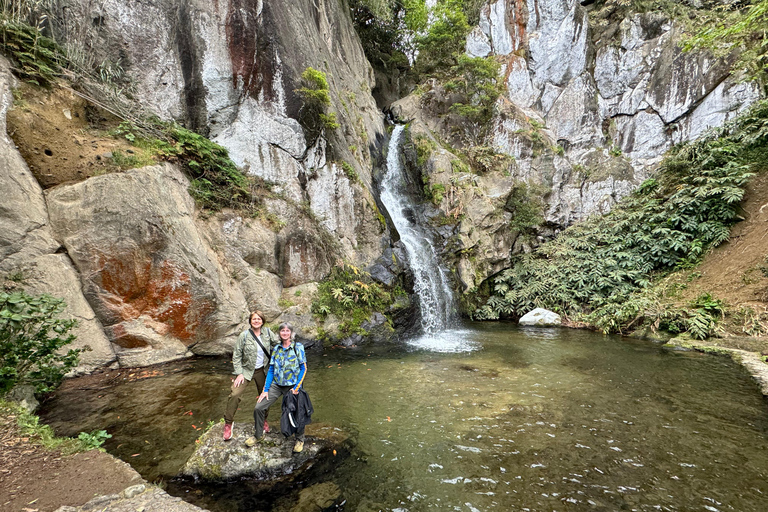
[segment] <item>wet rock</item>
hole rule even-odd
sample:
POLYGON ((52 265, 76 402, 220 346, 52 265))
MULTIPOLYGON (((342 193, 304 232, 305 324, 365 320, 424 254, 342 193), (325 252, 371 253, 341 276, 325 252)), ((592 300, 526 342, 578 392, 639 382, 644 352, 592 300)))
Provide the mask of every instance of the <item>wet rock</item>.
POLYGON ((317 512, 327 510, 337 502, 341 496, 341 492, 338 486, 332 482, 325 482, 311 486, 300 491, 298 501, 290 508, 290 512, 317 512))
POLYGON ((382 264, 376 263, 365 270, 370 274, 371 278, 386 286, 390 287, 396 282, 397 276, 391 272, 382 264))
MULTIPOLYGON (((252 447, 246 447, 245 440, 254 435, 253 425, 234 424, 232 440, 223 441, 223 422, 213 427, 199 439, 196 450, 181 470, 182 476, 211 481, 222 481, 245 477, 265 479, 293 473, 308 468, 321 451, 332 446, 333 442, 325 438, 307 436, 303 451, 297 454, 293 453, 294 437, 287 439, 279 432, 266 434, 265 440, 252 447)), ((276 407, 279 413, 279 402, 276 407)), ((276 430, 280 428, 275 425, 276 430)))
POLYGON ((143 484, 136 486, 130 487, 121 494, 97 497, 79 507, 62 506, 55 512, 137 512, 141 511, 164 512, 205 512, 205 510, 168 494, 158 487, 143 484))
POLYGON ((543 308, 536 308, 523 316, 519 321, 519 325, 544 327, 551 326, 561 326, 561 316, 543 308))

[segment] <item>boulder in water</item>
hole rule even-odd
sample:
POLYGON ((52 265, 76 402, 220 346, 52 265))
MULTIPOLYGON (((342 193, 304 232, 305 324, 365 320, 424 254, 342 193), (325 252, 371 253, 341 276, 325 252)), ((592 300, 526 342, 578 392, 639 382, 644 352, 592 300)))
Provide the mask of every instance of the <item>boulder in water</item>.
MULTIPOLYGON (((293 453, 294 438, 285 438, 280 432, 266 434, 265 439, 252 447, 246 447, 245 440, 254 435, 254 426, 235 424, 232 437, 229 441, 223 441, 223 422, 210 428, 198 441, 196 450, 181 470, 181 476, 212 481, 230 480, 242 477, 265 478, 272 478, 307 469, 312 466, 319 453, 344 441, 346 436, 340 435, 340 430, 320 425, 307 426, 307 431, 317 435, 306 436, 304 448, 301 453, 293 453)), ((279 430, 279 424, 274 425, 275 430, 279 430)))
POLYGON ((551 326, 561 326, 561 316, 543 308, 536 308, 523 316, 519 321, 519 325, 544 327, 551 326))

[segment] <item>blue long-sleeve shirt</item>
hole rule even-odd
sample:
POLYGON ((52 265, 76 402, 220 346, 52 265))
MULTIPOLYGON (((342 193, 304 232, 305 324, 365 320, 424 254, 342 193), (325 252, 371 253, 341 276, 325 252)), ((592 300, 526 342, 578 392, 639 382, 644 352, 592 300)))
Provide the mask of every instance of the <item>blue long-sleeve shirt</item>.
POLYGON ((304 348, 302 344, 297 342, 292 342, 287 349, 280 344, 276 345, 272 350, 270 363, 265 382, 264 391, 269 391, 273 381, 281 386, 291 386, 295 389, 299 389, 303 382, 306 372, 306 356, 304 348))

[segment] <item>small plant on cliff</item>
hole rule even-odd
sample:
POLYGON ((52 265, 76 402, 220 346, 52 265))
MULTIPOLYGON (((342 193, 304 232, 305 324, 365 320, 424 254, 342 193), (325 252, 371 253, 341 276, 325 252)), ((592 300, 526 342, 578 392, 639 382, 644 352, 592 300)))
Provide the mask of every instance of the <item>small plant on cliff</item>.
POLYGON ((374 281, 369 274, 350 264, 344 264, 333 268, 329 276, 319 284, 317 296, 312 304, 312 313, 324 318, 330 313, 343 320, 342 329, 346 334, 360 331, 360 325, 371 316, 373 312, 387 312, 396 294, 389 291, 382 285, 374 281))
MULTIPOLYGON (((164 123, 154 119, 152 123, 152 131, 157 132, 159 138, 153 138, 147 131, 128 122, 124 122, 110 132, 114 136, 123 138, 156 158, 163 160, 177 161, 183 164, 191 180, 189 191, 200 207, 214 212, 226 207, 249 211, 253 214, 257 213, 258 207, 257 191, 267 188, 266 184, 244 174, 229 157, 227 149, 205 137, 174 123, 164 123)), ((150 163, 149 156, 143 154, 132 158, 124 157, 120 154, 116 159, 116 163, 146 165, 150 163)))
POLYGON ((544 220, 543 212, 544 204, 542 199, 543 193, 542 187, 531 185, 525 182, 517 182, 513 186, 508 196, 504 209, 511 213, 512 217, 509 224, 510 229, 525 236, 533 236, 533 228, 542 224, 544 220))
POLYGON ((719 10, 724 12, 718 13, 719 22, 709 24, 683 43, 684 51, 704 48, 711 50, 718 56, 724 56, 736 50, 740 53, 738 59, 732 69, 745 69, 749 77, 765 80, 767 76, 768 58, 768 33, 765 28, 768 24, 768 0, 760 0, 751 3, 748 7, 742 7, 746 3, 739 2, 722 6, 719 10))
POLYGON ((22 292, 5 293, 0 291, 0 396, 17 385, 24 384, 32 385, 37 393, 45 393, 59 385, 67 372, 78 364, 79 354, 87 349, 71 349, 64 353, 59 353, 61 349, 77 338, 70 332, 77 321, 57 318, 64 308, 63 300, 44 295, 35 297, 22 292))
POLYGON ((303 99, 303 104, 300 119, 301 123, 308 131, 316 136, 325 128, 330 129, 335 129, 339 127, 335 112, 326 112, 331 103, 330 92, 328 82, 325 73, 308 66, 301 75, 302 86, 294 91, 303 99))
POLYGON ((13 21, 2 15, 0 19, 0 49, 15 62, 15 72, 23 79, 38 85, 48 85, 61 73, 61 67, 66 61, 63 49, 53 40, 42 35, 40 28, 31 26, 19 21, 13 21))

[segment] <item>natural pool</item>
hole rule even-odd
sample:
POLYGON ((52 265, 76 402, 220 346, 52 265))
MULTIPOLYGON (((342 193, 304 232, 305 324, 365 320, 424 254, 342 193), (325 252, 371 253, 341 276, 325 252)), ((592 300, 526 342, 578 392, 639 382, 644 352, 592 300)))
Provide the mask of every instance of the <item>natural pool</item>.
MULTIPOLYGON (((485 511, 490 510, 572 511, 658 510, 765 511, 768 491, 768 405, 746 371, 726 358, 668 350, 655 344, 571 330, 522 329, 508 324, 482 323, 418 347, 411 344, 311 352, 306 386, 315 407, 314 421, 337 425, 351 431, 355 444, 349 456, 337 457, 309 482, 295 481, 293 488, 328 479, 339 486, 344 510, 420 511, 425 510, 485 511)), ((42 417, 63 436, 103 428, 113 435, 104 448, 133 465, 149 481, 165 480, 168 491, 212 510, 289 510, 294 499, 284 487, 271 491, 242 483, 196 488, 170 481, 193 450, 194 441, 210 420, 218 420, 223 411, 231 364, 224 359, 203 359, 122 373, 113 383, 90 378, 70 382, 45 409, 42 417)), ((256 387, 248 393, 235 421, 250 422, 256 387)))

